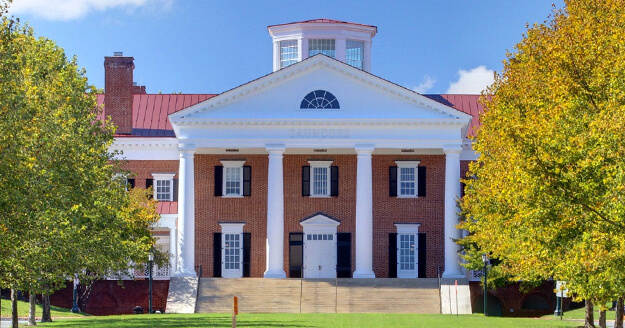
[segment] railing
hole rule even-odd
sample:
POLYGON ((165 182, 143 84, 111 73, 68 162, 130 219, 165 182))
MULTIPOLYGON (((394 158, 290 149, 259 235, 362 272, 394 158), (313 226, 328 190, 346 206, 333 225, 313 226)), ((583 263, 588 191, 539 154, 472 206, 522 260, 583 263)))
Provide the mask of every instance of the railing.
POLYGON ((469 281, 481 281, 481 280, 483 276, 483 270, 470 270, 469 281))
MULTIPOLYGON (((158 280, 165 280, 170 278, 169 270, 169 266, 160 267, 153 263, 152 271, 152 275, 153 279, 158 280)), ((141 268, 134 270, 134 278, 149 278, 149 263, 144 263, 141 268)))

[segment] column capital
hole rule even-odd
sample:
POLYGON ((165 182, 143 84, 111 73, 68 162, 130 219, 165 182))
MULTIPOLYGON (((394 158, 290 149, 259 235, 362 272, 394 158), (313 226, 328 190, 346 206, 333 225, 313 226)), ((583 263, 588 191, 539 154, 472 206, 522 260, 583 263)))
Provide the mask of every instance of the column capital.
POLYGON ((193 144, 179 144, 178 146, 178 150, 180 153, 193 154, 194 154, 196 150, 196 146, 193 144))
POLYGON ((356 153, 360 155, 361 154, 367 155, 368 154, 372 154, 375 148, 374 145, 368 144, 363 144, 359 145, 355 145, 355 149, 356 153))
POLYGON ((267 152, 268 152, 271 154, 280 154, 284 153, 286 148, 284 144, 267 144, 266 147, 267 152))
POLYGON ((443 145, 443 150, 446 155, 459 155, 462 151, 462 145, 445 145, 444 147, 443 145))

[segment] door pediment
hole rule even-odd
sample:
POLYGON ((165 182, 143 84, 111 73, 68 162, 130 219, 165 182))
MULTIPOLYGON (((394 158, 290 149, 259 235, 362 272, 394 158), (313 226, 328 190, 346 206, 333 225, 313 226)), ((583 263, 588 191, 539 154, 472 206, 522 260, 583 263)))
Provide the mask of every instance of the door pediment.
POLYGON ((322 212, 318 212, 314 214, 301 220, 300 223, 305 229, 310 228, 319 228, 323 227, 334 228, 334 231, 336 231, 336 227, 341 224, 339 220, 328 215, 322 212))

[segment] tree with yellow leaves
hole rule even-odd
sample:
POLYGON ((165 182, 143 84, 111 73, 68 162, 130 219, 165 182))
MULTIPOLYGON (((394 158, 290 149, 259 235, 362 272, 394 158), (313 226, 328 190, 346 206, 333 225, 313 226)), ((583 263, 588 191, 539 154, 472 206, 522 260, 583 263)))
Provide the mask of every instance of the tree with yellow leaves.
MULTIPOLYGON (((606 301, 622 297, 625 293, 625 210, 625 0, 567 0, 563 9, 555 10, 549 22, 533 25, 504 63, 504 69, 482 99, 487 109, 481 116, 482 125, 477 134, 474 146, 480 157, 469 169, 475 179, 466 179, 466 192, 461 204, 465 220, 458 226, 469 231, 471 235, 459 242, 466 247, 468 261, 483 251, 500 260, 498 270, 515 280, 540 281, 550 278, 567 281, 568 289, 579 298, 587 300, 587 311, 593 303, 603 306, 606 301)), ((586 327, 594 327, 591 317, 587 317, 586 327)), ((617 325, 622 326, 622 314, 617 325)))

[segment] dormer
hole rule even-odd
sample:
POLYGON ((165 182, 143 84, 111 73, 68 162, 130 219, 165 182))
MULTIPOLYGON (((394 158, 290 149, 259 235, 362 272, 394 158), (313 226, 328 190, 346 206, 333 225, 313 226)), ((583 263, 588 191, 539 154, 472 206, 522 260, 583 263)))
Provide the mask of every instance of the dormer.
POLYGON ((371 70, 371 41, 377 32, 377 27, 373 26, 340 21, 325 19, 317 19, 298 22, 268 26, 268 31, 273 41, 273 72, 320 53, 336 59, 368 72, 371 70))

